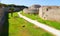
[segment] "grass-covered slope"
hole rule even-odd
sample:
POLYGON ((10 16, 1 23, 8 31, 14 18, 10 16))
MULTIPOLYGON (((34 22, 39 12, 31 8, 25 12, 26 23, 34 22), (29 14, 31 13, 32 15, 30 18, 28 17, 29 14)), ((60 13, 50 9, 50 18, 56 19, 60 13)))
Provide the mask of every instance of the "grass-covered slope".
POLYGON ((53 35, 46 31, 36 26, 31 23, 30 23, 23 19, 17 16, 19 15, 16 13, 14 13, 12 18, 10 13, 9 16, 9 36, 53 36, 53 35))
POLYGON ((37 21, 41 23, 43 23, 47 25, 55 28, 59 30, 60 30, 60 23, 55 21, 44 20, 41 18, 36 14, 37 15, 33 14, 24 14, 22 11, 21 14, 27 17, 37 21))

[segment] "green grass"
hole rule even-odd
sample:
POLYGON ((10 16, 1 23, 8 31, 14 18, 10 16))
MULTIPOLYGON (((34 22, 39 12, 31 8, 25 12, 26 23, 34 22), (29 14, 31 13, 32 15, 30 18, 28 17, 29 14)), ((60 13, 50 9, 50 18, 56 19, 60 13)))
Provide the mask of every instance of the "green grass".
POLYGON ((32 20, 37 20, 38 22, 43 23, 47 25, 57 29, 60 30, 60 23, 55 21, 44 20, 39 17, 38 15, 30 14, 24 14, 22 11, 21 14, 28 17, 29 18, 34 19, 32 20))
POLYGON ((31 23, 30 23, 23 19, 17 16, 19 15, 16 13, 13 14, 13 16, 12 18, 10 12, 9 14, 9 36, 54 36, 52 34, 36 26, 31 23), (23 27, 24 26, 26 27, 23 27))

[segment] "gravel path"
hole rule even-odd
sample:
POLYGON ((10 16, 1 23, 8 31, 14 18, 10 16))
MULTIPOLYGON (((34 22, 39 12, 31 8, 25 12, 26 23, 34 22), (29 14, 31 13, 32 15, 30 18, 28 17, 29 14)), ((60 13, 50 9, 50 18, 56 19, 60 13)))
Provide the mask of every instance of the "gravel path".
POLYGON ((36 21, 26 17, 27 16, 23 16, 22 14, 19 13, 21 12, 18 12, 19 17, 20 17, 28 21, 28 22, 32 23, 37 26, 53 34, 57 36, 60 36, 60 31, 51 27, 44 24, 40 23, 36 21))

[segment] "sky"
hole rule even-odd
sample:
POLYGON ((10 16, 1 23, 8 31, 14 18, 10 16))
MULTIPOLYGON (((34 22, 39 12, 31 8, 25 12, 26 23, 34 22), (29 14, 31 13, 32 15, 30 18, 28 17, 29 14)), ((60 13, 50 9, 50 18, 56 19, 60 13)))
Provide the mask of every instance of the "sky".
POLYGON ((44 5, 49 5, 47 6, 51 5, 49 6, 53 5, 60 6, 60 0, 0 0, 2 2, 0 3, 11 4, 21 5, 30 6, 34 4, 38 4, 43 6, 44 5))

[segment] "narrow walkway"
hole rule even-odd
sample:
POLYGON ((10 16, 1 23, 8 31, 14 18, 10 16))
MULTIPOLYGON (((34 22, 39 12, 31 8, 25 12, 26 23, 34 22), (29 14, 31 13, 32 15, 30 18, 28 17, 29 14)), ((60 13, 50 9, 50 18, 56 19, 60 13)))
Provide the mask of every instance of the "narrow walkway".
POLYGON ((28 18, 20 14, 20 12, 18 12, 19 17, 20 17, 28 21, 29 22, 33 23, 35 25, 45 30, 46 30, 51 33, 57 36, 60 36, 60 31, 48 26, 44 24, 38 22, 34 20, 28 18))

